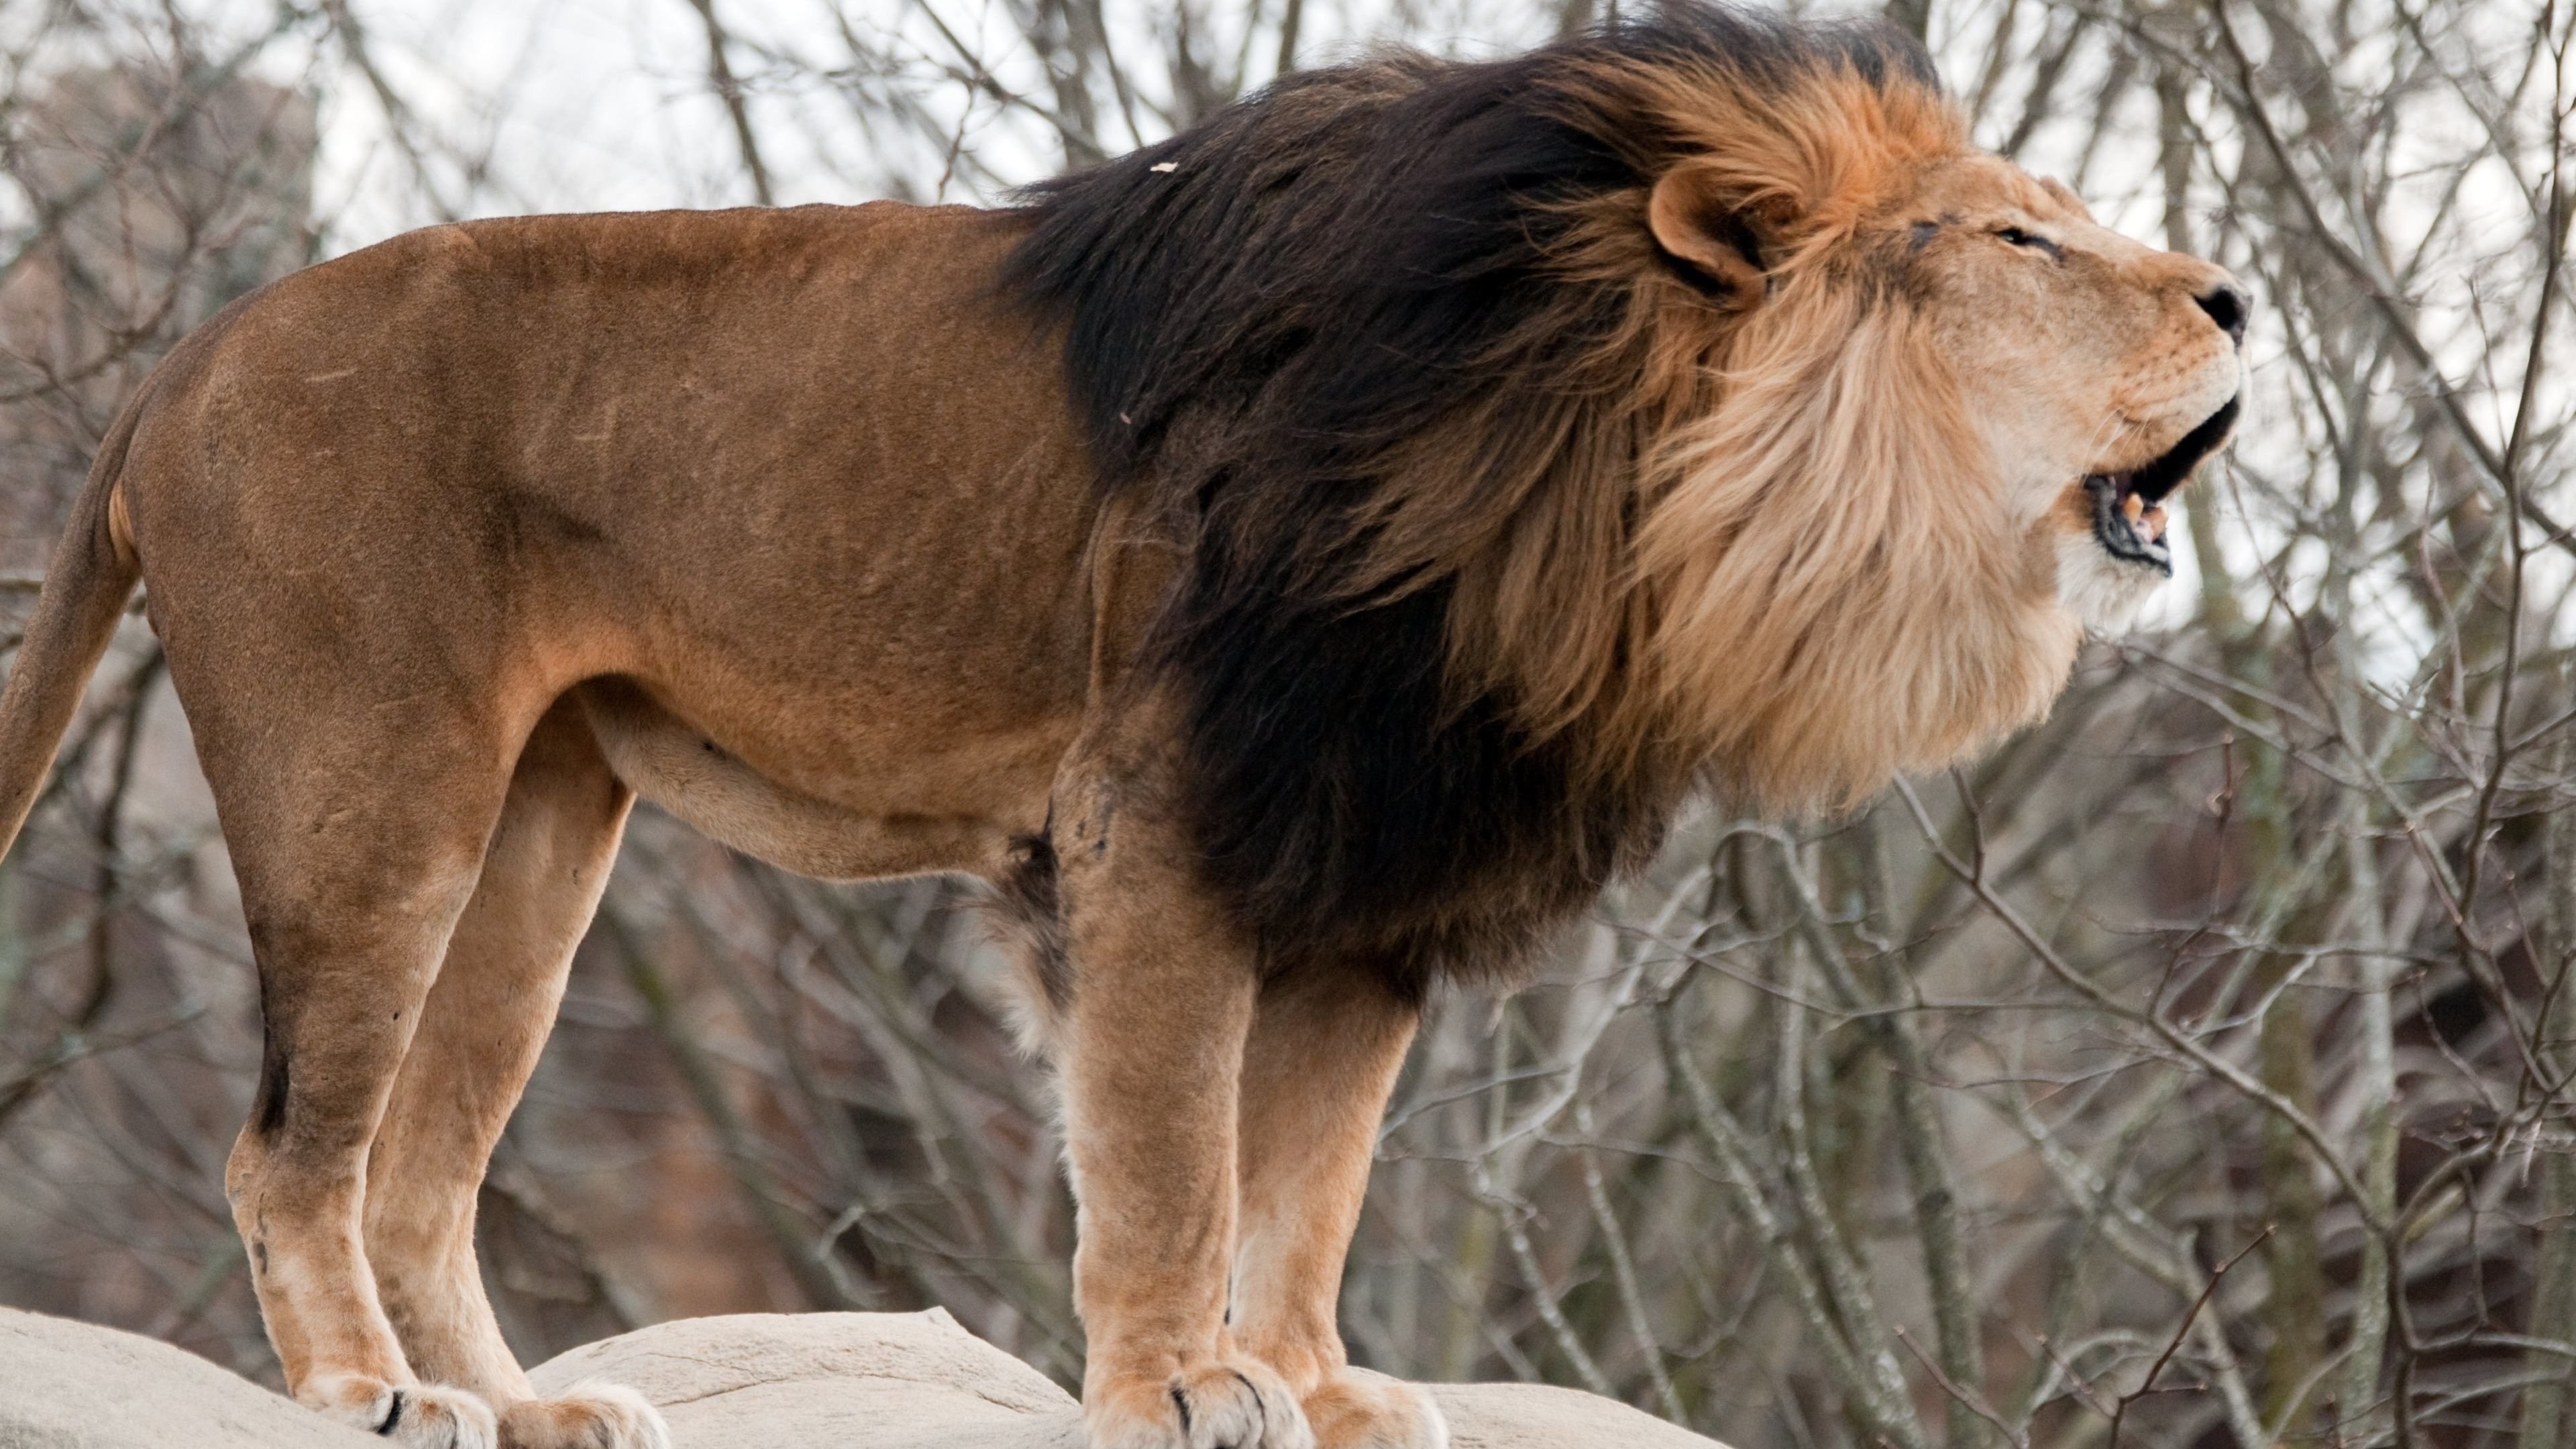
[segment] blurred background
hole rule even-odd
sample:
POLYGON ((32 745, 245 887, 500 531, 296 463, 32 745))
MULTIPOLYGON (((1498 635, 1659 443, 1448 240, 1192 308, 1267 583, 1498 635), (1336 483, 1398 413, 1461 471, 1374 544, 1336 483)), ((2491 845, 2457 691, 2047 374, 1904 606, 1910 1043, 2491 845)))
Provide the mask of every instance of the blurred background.
MULTIPOLYGON (((1886 18, 1926 37, 1983 143, 2071 183, 2110 224, 2231 265, 2257 292, 2245 436, 2182 506, 2183 562, 2143 631, 2091 646, 2053 719, 1970 771, 1912 782, 1850 817, 1777 827, 1705 812, 1518 996, 1444 995, 1402 1079, 1344 1293, 1356 1357, 1407 1377, 1536 1379, 1597 1389, 1747 1448, 2576 1443, 2576 683, 2562 606, 2575 575, 2566 192, 2570 13, 2559 0, 1890 0, 1886 18)), ((529 210, 904 199, 1000 203, 1013 186, 1151 141, 1287 69, 1394 43, 1483 57, 1607 17, 1592 0, 0 0, 0 646, 14 637, 90 451, 158 354, 225 301, 298 266, 437 220, 529 210)), ((821 887, 732 855, 642 809, 549 1046, 479 1201, 485 1263, 504 1326, 525 1359, 673 1315, 945 1305, 970 1328, 1074 1384, 1082 1349, 1069 1301, 1070 1210, 1042 1080, 1014 1058, 996 958, 964 884, 821 887)), ((276 1382, 219 1180, 258 1062, 255 985, 229 868, 180 715, 138 618, 99 675, 56 784, 0 875, 0 1302, 140 1330, 276 1382)))

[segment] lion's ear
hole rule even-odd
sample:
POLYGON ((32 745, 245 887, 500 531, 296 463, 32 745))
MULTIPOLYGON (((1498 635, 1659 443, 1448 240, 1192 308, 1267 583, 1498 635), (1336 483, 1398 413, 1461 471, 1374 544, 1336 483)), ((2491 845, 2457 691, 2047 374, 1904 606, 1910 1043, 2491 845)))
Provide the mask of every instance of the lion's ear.
POLYGON ((1648 225, 1659 247, 1744 307, 1756 306, 1767 290, 1765 253, 1782 219, 1777 206, 1743 205, 1712 168, 1684 164, 1665 173, 1653 187, 1648 204, 1648 225))

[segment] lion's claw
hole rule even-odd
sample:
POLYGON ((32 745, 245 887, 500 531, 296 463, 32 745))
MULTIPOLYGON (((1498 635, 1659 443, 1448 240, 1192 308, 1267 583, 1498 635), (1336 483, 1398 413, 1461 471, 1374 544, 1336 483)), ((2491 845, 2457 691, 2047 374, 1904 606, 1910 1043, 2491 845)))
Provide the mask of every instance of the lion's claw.
POLYGON ((481 1398, 464 1390, 434 1385, 394 1384, 358 1374, 328 1374, 314 1377, 295 1396, 309 1408, 407 1449, 496 1449, 498 1434, 495 1413, 481 1398))
POLYGON ((1315 1449, 1316 1439, 1294 1394, 1276 1373, 1253 1359, 1233 1356, 1210 1359, 1162 1377, 1131 1376, 1107 1379, 1088 1390, 1084 1415, 1091 1449, 1315 1449))
POLYGON ((1435 1402, 1418 1386, 1368 1370, 1345 1368, 1335 1373, 1303 1401, 1319 1449, 1447 1449, 1449 1438, 1445 1420, 1435 1402))
POLYGON ((670 1434, 658 1410, 637 1391, 617 1385, 585 1380, 553 1398, 522 1401, 505 1406, 500 1415, 500 1449, 671 1449, 670 1434))

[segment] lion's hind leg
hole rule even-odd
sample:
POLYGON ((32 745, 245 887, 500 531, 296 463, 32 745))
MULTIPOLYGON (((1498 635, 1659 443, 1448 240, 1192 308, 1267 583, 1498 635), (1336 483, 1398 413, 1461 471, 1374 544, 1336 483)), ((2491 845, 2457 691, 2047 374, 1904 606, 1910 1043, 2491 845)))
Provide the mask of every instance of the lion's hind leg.
POLYGON ((1420 1388, 1349 1365, 1337 1322, 1337 1302, 1348 1245, 1359 1219, 1382 1112, 1416 1027, 1419 1009, 1362 968, 1318 964, 1283 974, 1263 987, 1246 1044, 1240 1110, 1241 1208, 1232 1317, 1237 1344, 1278 1371, 1297 1392, 1319 1449, 1444 1449, 1448 1431, 1437 1407, 1420 1388))
POLYGON ((499 1330, 478 1270, 474 1243, 475 1201, 490 1155, 551 1031, 574 951, 597 905, 634 795, 612 774, 577 703, 566 697, 541 720, 522 751, 475 890, 453 933, 369 1159, 364 1223, 366 1248, 382 1300, 414 1370, 427 1380, 471 1390, 496 1409, 502 1449, 665 1449, 668 1433, 654 1408, 629 1388, 587 1384, 557 1399, 538 1399, 499 1330))
POLYGON ((507 784, 514 731, 486 709, 425 705, 400 717, 407 729, 383 728, 366 712, 319 708, 250 715, 222 694, 190 700, 191 721, 227 832, 259 975, 265 1042, 258 1092, 226 1168, 226 1186, 266 1325, 292 1396, 327 1417, 415 1449, 490 1449, 498 1437, 492 1409, 468 1390, 419 1382, 386 1318, 366 1256, 362 1229, 368 1156, 452 929, 471 893, 507 784))

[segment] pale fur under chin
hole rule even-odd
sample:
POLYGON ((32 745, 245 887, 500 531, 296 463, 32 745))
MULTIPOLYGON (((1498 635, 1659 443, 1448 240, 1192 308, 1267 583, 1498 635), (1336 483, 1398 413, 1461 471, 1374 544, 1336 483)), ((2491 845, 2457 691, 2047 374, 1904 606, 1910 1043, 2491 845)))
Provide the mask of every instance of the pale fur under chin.
POLYGON ((2146 602, 2168 578, 2164 573, 2115 557, 2089 532, 2062 535, 2057 544, 2057 591, 2060 602, 2093 633, 2115 636, 2130 631, 2146 602))

